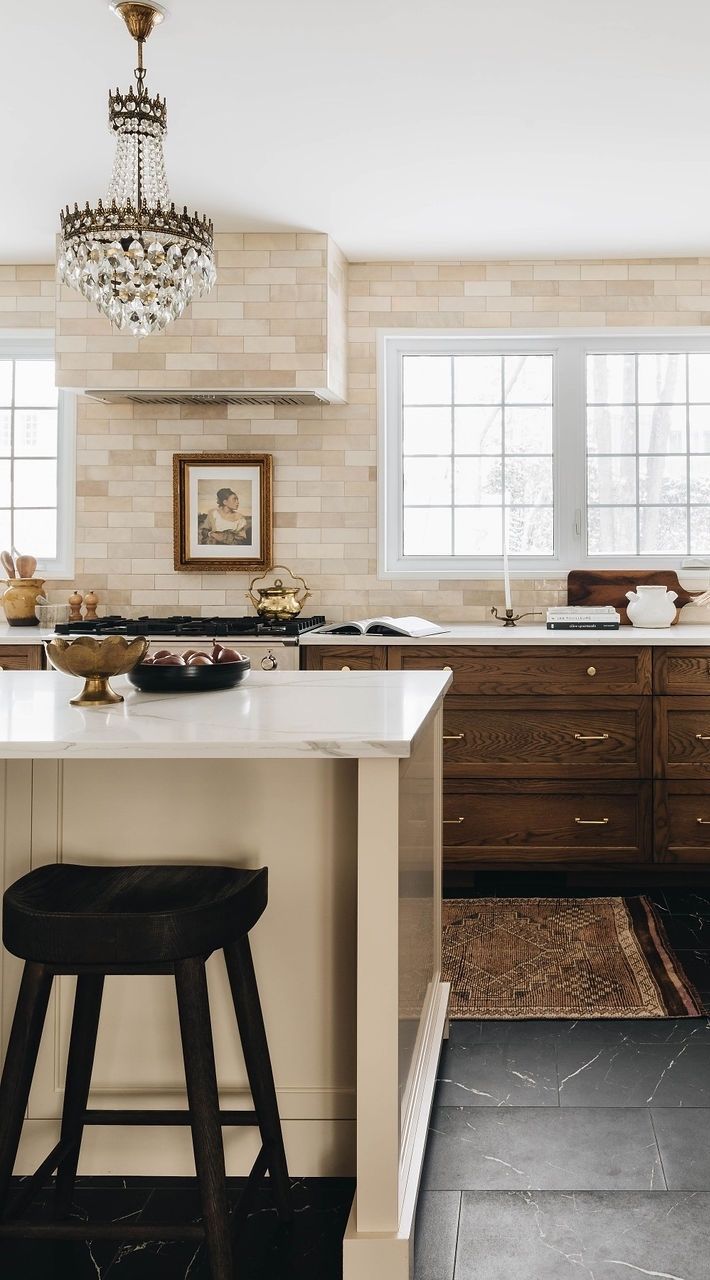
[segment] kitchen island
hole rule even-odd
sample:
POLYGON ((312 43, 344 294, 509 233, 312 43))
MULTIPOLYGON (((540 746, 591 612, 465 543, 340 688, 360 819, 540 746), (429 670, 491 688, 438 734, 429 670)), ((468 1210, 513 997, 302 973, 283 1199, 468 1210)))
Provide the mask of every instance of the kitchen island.
MULTIPOLYGON (((440 974, 442 699, 452 677, 443 672, 281 673, 257 674, 229 693, 140 695, 122 678, 113 682, 127 700, 116 707, 86 710, 68 705, 78 682, 54 672, 4 672, 0 689, 0 848, 5 886, 33 867, 56 861, 111 863, 191 861, 270 867, 270 902, 253 940, 291 1174, 299 1176, 357 1176, 357 1191, 344 1246, 345 1280, 408 1278, 414 1212, 447 1001, 440 974)), ((131 980, 108 978, 92 1088, 92 1106, 171 1108, 182 1089, 178 1025, 168 978, 144 978, 139 1001, 131 980)), ((17 1169, 31 1171, 57 1139, 71 1007, 69 979, 60 979, 42 1045, 17 1169)), ((98 1128, 87 1131, 80 1170, 84 1174, 186 1175, 193 1172, 189 1134, 183 1129, 161 1129, 159 1143, 147 1140, 145 1130, 98 1128)), ((229 1005, 221 959, 209 962, 218 1071, 225 1106, 249 1107, 246 1074, 231 1020, 219 1015, 229 1005)), ((255 1155, 255 1134, 225 1130, 228 1173, 246 1173, 255 1155)), ((21 965, 5 953, 2 976, 3 1042, 7 1036, 21 965)))

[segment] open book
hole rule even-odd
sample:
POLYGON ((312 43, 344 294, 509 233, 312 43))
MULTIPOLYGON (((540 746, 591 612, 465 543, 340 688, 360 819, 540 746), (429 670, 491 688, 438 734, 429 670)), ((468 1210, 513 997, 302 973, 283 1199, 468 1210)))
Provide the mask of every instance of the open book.
POLYGON ((374 635, 420 637, 444 633, 446 629, 427 620, 417 617, 398 617, 382 616, 376 618, 328 625, 321 628, 321 634, 326 633, 337 635, 374 635))

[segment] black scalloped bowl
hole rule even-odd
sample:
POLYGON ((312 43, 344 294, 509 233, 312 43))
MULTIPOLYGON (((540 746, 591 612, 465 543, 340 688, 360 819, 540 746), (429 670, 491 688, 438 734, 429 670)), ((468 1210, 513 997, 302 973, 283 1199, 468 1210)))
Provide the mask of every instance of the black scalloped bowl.
POLYGON ((197 665, 191 666, 140 664, 127 673, 127 678, 134 687, 143 692, 158 693, 200 692, 222 690, 232 688, 243 682, 248 676, 251 666, 249 658, 238 661, 208 665, 197 665))

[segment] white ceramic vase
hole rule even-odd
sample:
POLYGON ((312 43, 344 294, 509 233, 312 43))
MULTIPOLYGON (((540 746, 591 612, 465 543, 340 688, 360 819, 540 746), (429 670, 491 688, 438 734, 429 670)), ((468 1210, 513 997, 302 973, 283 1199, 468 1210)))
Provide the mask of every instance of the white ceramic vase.
POLYGON ((634 626, 648 628, 670 627, 675 620, 677 593, 667 590, 663 585, 644 585, 626 593, 629 603, 627 607, 627 615, 634 626))

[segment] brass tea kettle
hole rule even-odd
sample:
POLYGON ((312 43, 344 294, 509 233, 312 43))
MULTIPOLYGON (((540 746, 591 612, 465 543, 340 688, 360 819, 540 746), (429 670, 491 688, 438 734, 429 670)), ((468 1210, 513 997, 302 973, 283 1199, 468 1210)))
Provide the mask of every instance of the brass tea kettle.
POLYGON ((251 581, 246 597, 254 606, 258 616, 266 618, 289 619, 298 616, 306 600, 311 594, 304 579, 295 574, 284 565, 274 565, 263 574, 258 575, 251 581), (285 586, 281 578, 276 578, 272 586, 258 588, 255 596, 253 589, 255 584, 277 569, 283 569, 296 582, 301 582, 303 589, 303 594, 299 596, 300 588, 295 585, 285 586))

